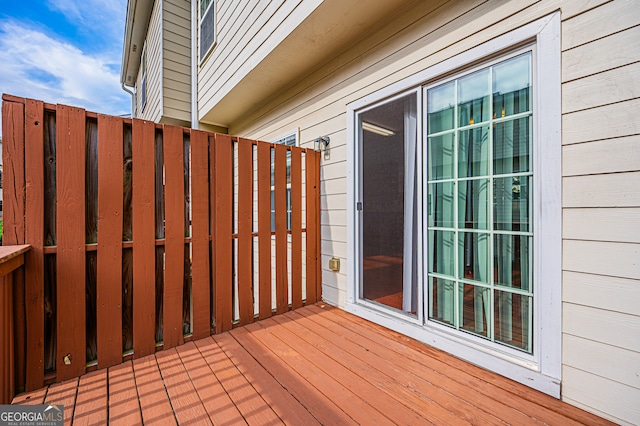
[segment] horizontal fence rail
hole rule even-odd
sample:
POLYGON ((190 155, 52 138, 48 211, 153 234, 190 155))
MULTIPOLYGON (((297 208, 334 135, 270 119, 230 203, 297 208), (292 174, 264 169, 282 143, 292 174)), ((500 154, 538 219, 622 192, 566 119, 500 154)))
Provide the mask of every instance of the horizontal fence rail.
POLYGON ((320 268, 319 155, 317 151, 88 112, 83 109, 3 95, 4 245, 29 244, 24 266, 14 273, 13 287, 15 368, 15 389, 31 391, 47 383, 77 377, 89 369, 102 368, 168 348, 316 302, 321 298, 320 268))

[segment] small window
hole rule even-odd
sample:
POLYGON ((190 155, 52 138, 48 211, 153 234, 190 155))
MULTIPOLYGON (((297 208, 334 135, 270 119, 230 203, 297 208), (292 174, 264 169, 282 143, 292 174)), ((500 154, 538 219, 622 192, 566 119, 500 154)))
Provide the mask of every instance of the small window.
MULTIPOLYGON (((286 192, 287 218, 287 230, 291 229, 292 208, 291 207, 291 178, 290 174, 291 162, 291 155, 290 151, 287 151, 286 164, 286 174, 287 188, 286 192)), ((274 140, 273 143, 282 144, 288 146, 298 146, 298 128, 274 140)), ((275 232, 275 215, 274 192, 274 168, 272 166, 271 173, 271 230, 275 232)), ((272 151, 272 164, 274 164, 274 151, 272 151)))
POLYGON ((146 79, 147 75, 147 61, 146 46, 146 42, 145 42, 142 53, 141 58, 141 65, 140 69, 142 73, 141 84, 141 106, 140 110, 143 111, 146 104, 147 96, 147 83, 146 79))
POLYGON ((199 56, 201 62, 204 59, 215 43, 216 39, 216 31, 215 0, 200 0, 199 17, 200 15, 199 34, 199 39, 200 43, 199 56))

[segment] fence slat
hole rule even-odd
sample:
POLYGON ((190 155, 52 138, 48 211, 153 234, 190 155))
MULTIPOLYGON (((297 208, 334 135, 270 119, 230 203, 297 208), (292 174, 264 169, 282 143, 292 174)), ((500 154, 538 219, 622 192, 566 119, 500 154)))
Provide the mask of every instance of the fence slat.
POLYGON ((213 329, 216 322, 215 279, 216 257, 216 247, 217 243, 216 232, 216 214, 217 204, 215 187, 217 182, 215 168, 216 164, 215 159, 215 134, 208 134, 209 154, 209 179, 210 223, 209 229, 211 234, 210 249, 210 270, 211 278, 210 297, 209 301, 210 305, 210 323, 213 329))
POLYGON ((192 284, 193 316, 193 339, 200 339, 210 335, 210 290, 209 237, 210 232, 209 219, 209 197, 208 160, 209 156, 208 149, 208 137, 206 133, 201 131, 191 130, 190 139, 191 150, 192 208, 192 284))
POLYGON ((98 114, 98 233, 96 301, 98 368, 105 368, 122 362, 122 248, 124 180, 123 167, 123 119, 98 114))
POLYGON ((232 259, 233 191, 233 147, 231 137, 227 135, 215 134, 215 194, 216 204, 215 227, 215 280, 214 284, 215 292, 215 305, 216 333, 230 330, 232 326, 233 309, 232 298, 233 276, 232 259))
POLYGON ((301 162, 301 150, 298 148, 292 148, 291 153, 291 166, 290 170, 291 182, 291 249, 292 257, 291 261, 292 301, 292 309, 296 309, 302 307, 302 202, 301 175, 302 171, 301 162))
POLYGON ((57 212, 56 224, 57 232, 57 339, 56 362, 56 381, 63 381, 85 373, 86 355, 86 344, 85 281, 86 277, 85 236, 85 110, 63 105, 57 105, 57 131, 56 135, 57 157, 57 202, 56 206, 57 212))
POLYGON ((275 144, 274 172, 274 188, 275 218, 276 237, 275 240, 276 245, 275 252, 276 257, 275 261, 276 267, 276 313, 280 314, 288 311, 288 281, 287 258, 287 216, 286 193, 286 159, 287 147, 281 144, 275 144))
POLYGON ((0 375, 3 379, 0 382, 0 404, 9 404, 13 398, 15 391, 15 377, 14 336, 13 295, 13 274, 12 273, 0 278, 0 316, 0 375))
POLYGON ((133 324, 134 358, 138 358, 155 353, 155 283, 155 219, 155 182, 155 124, 152 122, 135 119, 132 122, 132 174, 133 186, 132 190, 133 266, 133 324))
POLYGON ((257 162, 258 200, 258 215, 259 289, 259 319, 269 318, 272 314, 272 295, 271 272, 271 158, 271 145, 266 143, 259 143, 257 151, 258 158, 257 162))
POLYGON ((306 183, 306 305, 314 303, 318 300, 318 295, 316 286, 317 276, 316 272, 317 240, 318 239, 316 210, 318 207, 316 196, 316 171, 318 158, 313 150, 306 149, 306 175, 305 179, 306 183))
POLYGON ((163 309, 163 332, 164 348, 166 349, 180 345, 183 341, 182 319, 184 267, 184 239, 185 235, 184 222, 184 165, 183 142, 183 131, 180 127, 165 125, 163 141, 165 176, 165 271, 163 309))
MULTIPOLYGON (((24 244, 24 189, 25 185, 24 166, 24 104, 4 101, 2 109, 3 161, 4 166, 3 185, 4 216, 3 245, 24 244), (6 166, 12 164, 17 165, 13 167, 6 166)), ((13 319, 15 330, 14 340, 15 344, 15 377, 18 388, 23 387, 25 382, 25 342, 26 328, 25 297, 23 283, 24 273, 21 268, 14 275, 13 282, 15 287, 13 291, 14 307, 13 319)))
POLYGON ((26 189, 25 217, 26 221, 25 228, 26 239, 32 247, 25 257, 25 298, 30 302, 26 304, 26 372, 25 391, 30 391, 38 389, 43 386, 44 378, 44 242, 44 113, 44 102, 27 99, 26 108, 26 138, 25 161, 26 189))
POLYGON ((238 290, 240 325, 253 322, 254 311, 253 302, 253 243, 252 231, 253 221, 253 146, 251 140, 241 139, 238 142, 238 254, 237 258, 238 280, 238 290))

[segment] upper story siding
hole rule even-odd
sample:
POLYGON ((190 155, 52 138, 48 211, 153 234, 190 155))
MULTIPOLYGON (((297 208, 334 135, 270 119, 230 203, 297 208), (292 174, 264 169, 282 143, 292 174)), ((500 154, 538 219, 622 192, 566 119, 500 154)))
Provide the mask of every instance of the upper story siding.
POLYGON ((198 97, 199 109, 201 116, 214 106, 280 43, 320 4, 323 0, 305 0, 263 1, 253 0, 240 2, 232 0, 217 0, 216 5, 217 41, 212 50, 201 64, 198 74, 198 97))

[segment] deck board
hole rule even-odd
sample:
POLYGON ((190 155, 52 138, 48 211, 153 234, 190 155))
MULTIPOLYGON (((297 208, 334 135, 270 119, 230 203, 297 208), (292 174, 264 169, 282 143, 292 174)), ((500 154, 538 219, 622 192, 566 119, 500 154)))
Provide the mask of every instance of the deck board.
POLYGON ((604 420, 553 398, 453 357, 443 352, 324 304, 317 304, 167 350, 87 374, 82 377, 17 396, 12 402, 18 404, 56 403, 65 405, 65 424, 217 424, 273 425, 278 424, 534 424, 610 424, 604 420))

